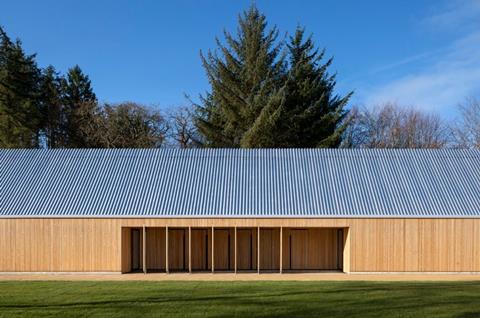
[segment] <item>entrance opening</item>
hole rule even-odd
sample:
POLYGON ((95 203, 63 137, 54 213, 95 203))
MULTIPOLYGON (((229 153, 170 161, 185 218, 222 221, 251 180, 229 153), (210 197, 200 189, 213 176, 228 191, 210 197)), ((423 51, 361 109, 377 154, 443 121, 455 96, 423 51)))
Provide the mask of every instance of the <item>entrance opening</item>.
POLYGON ((350 271, 348 259, 349 254, 348 228, 273 228, 269 227, 261 228, 256 227, 240 228, 220 228, 169 228, 167 233, 165 227, 122 227, 121 237, 121 269, 123 273, 140 271, 151 272, 177 272, 200 271, 251 271, 269 272, 296 271, 350 271), (344 254, 347 258, 344 269, 344 254), (191 230, 191 240, 188 239, 191 230))
POLYGON ((291 228, 289 229, 284 229, 283 262, 283 267, 285 270, 298 271, 343 270, 343 230, 334 228, 291 228))

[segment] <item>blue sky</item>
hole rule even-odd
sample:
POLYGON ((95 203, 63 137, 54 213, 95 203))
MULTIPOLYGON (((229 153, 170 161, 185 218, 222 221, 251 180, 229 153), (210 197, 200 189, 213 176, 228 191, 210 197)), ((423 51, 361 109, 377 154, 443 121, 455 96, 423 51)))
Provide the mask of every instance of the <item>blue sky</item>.
MULTIPOLYGON (((235 32, 238 13, 247 8, 252 0, 231 1, 219 0, 134 1, 112 0, 55 1, 13 0, 4 2, 0 11, 0 23, 11 37, 20 37, 28 53, 37 53, 37 60, 42 67, 52 63, 61 73, 77 63, 89 75, 100 100, 109 102, 136 101, 161 107, 169 107, 186 104, 185 93, 195 98, 209 87, 199 59, 200 50, 215 49, 215 36, 221 36, 224 29, 235 32)), ((291 32, 300 24, 313 34, 316 44, 327 49, 327 54, 335 57, 331 71, 338 73, 338 92, 356 91, 351 104, 370 106, 389 101, 428 110, 434 110, 448 116, 454 112, 455 106, 469 96, 480 97, 480 0, 355 1, 314 0, 290 1, 257 0, 256 4, 267 17, 270 25, 276 25, 282 33, 291 32)))

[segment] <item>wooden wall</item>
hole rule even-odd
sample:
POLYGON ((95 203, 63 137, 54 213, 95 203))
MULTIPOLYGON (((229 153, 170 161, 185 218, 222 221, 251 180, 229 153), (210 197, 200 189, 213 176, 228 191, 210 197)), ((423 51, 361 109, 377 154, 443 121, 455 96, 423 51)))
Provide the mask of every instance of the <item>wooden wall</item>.
POLYGON ((280 266, 280 228, 273 228, 271 229, 260 229, 260 270, 279 270, 280 266))
MULTIPOLYGON (((243 228, 250 227, 295 228, 308 227, 345 228, 344 266, 344 271, 361 272, 406 272, 480 272, 480 219, 278 219, 203 219, 197 218, 187 219, 58 219, 0 219, 0 272, 76 272, 99 272, 108 271, 119 272, 128 268, 128 234, 121 227, 207 227, 234 227, 243 228)), ((147 266, 161 263, 161 255, 147 258, 147 266)), ((238 265, 242 263, 242 258, 238 257, 238 265)), ((239 246, 242 239, 239 235, 239 246)))
POLYGON ((166 241, 165 228, 146 228, 146 263, 146 267, 148 271, 165 271, 166 267, 166 241))
POLYGON ((131 242, 132 238, 131 232, 131 228, 122 228, 121 231, 122 231, 121 244, 121 271, 124 273, 130 272, 132 269, 132 256, 131 252, 132 250, 132 246, 131 242))
POLYGON ((207 271, 211 270, 211 228, 204 228, 200 229, 198 228, 194 228, 190 231, 192 231, 192 247, 191 245, 192 255, 191 265, 193 271, 207 271))
POLYGON ((234 270, 234 265, 235 257, 234 253, 235 249, 234 232, 234 228, 216 228, 214 231, 214 270, 219 271, 230 271, 234 270))
POLYGON ((237 270, 241 271, 250 270, 257 270, 257 228, 237 228, 237 241, 238 239, 237 248, 237 270))
POLYGON ((351 261, 352 271, 363 272, 384 272, 388 271, 399 272, 480 272, 480 219, 439 219, 435 220, 427 219, 372 219, 368 220, 352 220, 351 233, 351 261))
MULTIPOLYGON (((168 244, 169 248, 168 251, 169 271, 188 271, 189 262, 188 245, 188 228, 168 228, 168 244)), ((147 245, 147 251, 149 248, 147 245)))
POLYGON ((314 228, 287 228, 283 230, 283 269, 288 270, 335 270, 343 268, 340 263, 339 250, 343 252, 343 247, 338 245, 338 229, 324 228, 326 229, 314 228))

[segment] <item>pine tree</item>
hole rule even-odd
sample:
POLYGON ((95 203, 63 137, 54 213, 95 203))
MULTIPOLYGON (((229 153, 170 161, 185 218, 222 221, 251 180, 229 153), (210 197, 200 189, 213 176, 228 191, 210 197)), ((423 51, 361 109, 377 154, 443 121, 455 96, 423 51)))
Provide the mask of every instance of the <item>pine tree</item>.
POLYGON ((91 86, 91 82, 87 75, 83 73, 80 67, 77 65, 68 71, 66 78, 63 82, 62 88, 64 93, 63 104, 64 102, 64 115, 65 117, 63 130, 65 131, 66 137, 66 147, 73 148, 84 148, 89 147, 89 143, 85 138, 81 131, 81 126, 85 120, 88 120, 98 112, 98 106, 96 97, 91 86))
POLYGON ((284 73, 284 57, 280 54, 281 45, 277 43, 278 32, 275 27, 268 31, 265 16, 260 13, 254 5, 239 17, 239 26, 236 37, 225 31, 226 46, 217 39, 218 52, 208 52, 207 56, 200 55, 211 86, 211 91, 202 98, 202 105, 198 105, 196 121, 197 126, 204 139, 205 146, 214 147, 240 147, 245 134, 251 127, 265 106, 273 99, 277 99, 277 89, 284 73))
POLYGON ((28 148, 39 146, 39 135, 41 120, 41 116, 39 108, 39 91, 38 87, 40 78, 40 72, 35 60, 35 55, 28 55, 24 52, 20 40, 12 41, 1 27, 0 30, 0 147, 17 148, 21 147, 28 148))
POLYGON ((61 148, 67 145, 66 133, 64 128, 66 119, 64 115, 63 96, 63 91, 62 84, 65 80, 55 70, 53 66, 48 66, 42 73, 42 77, 40 87, 40 93, 42 120, 42 134, 44 139, 43 143, 48 148, 61 148))
POLYGON ((288 74, 281 90, 283 98, 274 103, 268 104, 244 139, 244 147, 298 147, 302 148, 323 147, 338 147, 342 139, 342 135, 345 128, 342 123, 346 114, 345 107, 352 93, 342 97, 334 93, 335 83, 335 75, 329 75, 327 71, 332 62, 332 58, 322 63, 325 51, 317 51, 310 36, 304 40, 304 28, 297 28, 295 35, 291 37, 288 45, 289 67, 288 74))

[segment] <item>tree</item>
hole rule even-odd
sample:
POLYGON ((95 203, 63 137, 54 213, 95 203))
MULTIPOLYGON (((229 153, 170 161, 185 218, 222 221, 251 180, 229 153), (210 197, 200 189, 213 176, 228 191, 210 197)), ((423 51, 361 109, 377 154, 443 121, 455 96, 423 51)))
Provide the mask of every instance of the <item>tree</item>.
POLYGON ((81 137, 88 146, 94 148, 159 148, 164 143, 168 128, 167 122, 160 113, 149 108, 135 103, 124 103, 116 105, 105 105, 102 107, 96 107, 85 103, 80 106, 78 113, 80 133, 81 137))
POLYGON ((361 109, 355 108, 351 111, 347 120, 348 127, 345 132, 343 147, 364 148, 442 148, 448 144, 450 137, 449 129, 436 114, 431 114, 410 108, 403 108, 391 103, 387 103, 379 107, 371 109, 361 109))
POLYGON ((196 148, 201 146, 201 138, 195 125, 194 120, 194 115, 191 109, 185 107, 181 107, 170 113, 170 122, 171 136, 175 142, 175 144, 181 148, 196 148))
POLYGON ((66 80, 63 81, 62 88, 64 92, 64 96, 63 100, 64 106, 64 115, 65 117, 63 130, 65 131, 66 137, 66 147, 75 148, 84 148, 89 146, 88 142, 85 139, 85 135, 81 133, 80 123, 93 114, 98 112, 97 108, 98 108, 96 96, 93 91, 89 77, 83 73, 80 67, 77 65, 68 70, 66 80), (79 112, 80 112, 85 117, 80 117, 79 112))
POLYGON ((67 146, 67 138, 65 130, 65 123, 66 119, 64 115, 64 105, 62 84, 64 80, 55 70, 53 66, 49 66, 43 70, 40 85, 40 108, 42 115, 42 120, 41 124, 45 147, 50 148, 59 148, 67 146))
POLYGON ((285 82, 281 89, 282 95, 277 97, 276 102, 268 103, 244 139, 244 147, 300 147, 304 148, 319 147, 338 147, 342 139, 342 135, 345 127, 342 123, 346 113, 344 109, 352 93, 350 93, 342 98, 334 93, 335 84, 335 75, 329 75, 327 71, 333 60, 329 58, 325 63, 321 63, 326 50, 319 52, 314 45, 311 36, 304 40, 304 29, 299 27, 288 44, 289 68, 285 82))
POLYGON ((459 105, 460 119, 454 126, 453 129, 455 141, 457 147, 466 148, 480 148, 480 103, 477 99, 473 98, 468 98, 465 103, 459 105))
POLYGON ((41 118, 38 100, 39 90, 38 85, 40 77, 40 72, 35 60, 35 55, 27 55, 23 49, 20 40, 12 41, 1 27, 0 30, 0 147, 16 148, 21 147, 26 148, 39 147, 39 135, 41 118))
POLYGON ((217 39, 218 50, 221 54, 209 51, 206 56, 201 53, 201 59, 211 86, 211 91, 201 98, 201 105, 197 105, 196 124, 206 146, 211 147, 240 147, 244 136, 251 127, 266 105, 274 99, 278 99, 277 90, 284 74, 284 58, 280 55, 281 45, 276 43, 278 32, 275 27, 268 31, 265 16, 260 13, 254 5, 239 17, 239 26, 236 37, 225 31, 226 46, 217 39))

